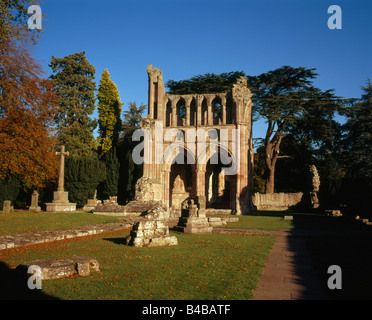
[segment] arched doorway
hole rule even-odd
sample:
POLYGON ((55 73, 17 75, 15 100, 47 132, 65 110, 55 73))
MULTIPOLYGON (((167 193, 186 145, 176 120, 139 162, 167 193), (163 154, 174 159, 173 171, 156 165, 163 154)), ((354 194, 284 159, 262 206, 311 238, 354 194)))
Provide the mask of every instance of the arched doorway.
POLYGON ((218 147, 217 152, 212 155, 206 164, 205 179, 205 186, 206 206, 207 208, 224 209, 231 209, 235 208, 234 199, 234 190, 236 190, 237 175, 229 175, 225 174, 224 168, 232 167, 233 163, 233 158, 229 159, 230 155, 225 149, 218 147))
POLYGON ((177 210, 181 210, 181 206, 183 201, 190 198, 195 196, 195 164, 192 155, 185 148, 180 148, 179 153, 174 159, 170 167, 169 184, 169 205, 172 209, 177 210))

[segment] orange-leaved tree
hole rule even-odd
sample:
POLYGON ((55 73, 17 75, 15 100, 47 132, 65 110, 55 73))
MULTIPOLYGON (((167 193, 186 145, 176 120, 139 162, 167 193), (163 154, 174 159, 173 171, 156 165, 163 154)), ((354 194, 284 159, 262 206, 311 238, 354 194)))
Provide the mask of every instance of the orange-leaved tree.
POLYGON ((16 41, 12 39, 3 40, 0 50, 0 181, 10 175, 17 178, 26 189, 35 188, 39 189, 44 187, 57 176, 58 160, 53 151, 55 140, 53 136, 54 117, 56 110, 56 104, 57 98, 49 81, 43 78, 44 73, 41 67, 31 55, 26 41, 16 41))

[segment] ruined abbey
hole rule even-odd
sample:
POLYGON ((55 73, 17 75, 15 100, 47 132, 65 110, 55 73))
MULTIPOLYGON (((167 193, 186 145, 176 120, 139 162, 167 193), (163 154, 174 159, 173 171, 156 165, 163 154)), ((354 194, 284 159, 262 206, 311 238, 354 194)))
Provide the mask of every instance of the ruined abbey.
POLYGON ((204 94, 190 94, 180 95, 165 93, 162 71, 150 65, 147 68, 149 85, 148 92, 148 115, 142 119, 141 126, 146 133, 143 148, 143 177, 137 182, 136 191, 136 200, 149 201, 160 201, 173 210, 180 211, 184 204, 191 200, 202 210, 223 210, 231 214, 243 214, 253 210, 252 197, 253 171, 252 118, 252 108, 251 93, 247 86, 247 80, 243 77, 239 78, 230 91, 204 94))

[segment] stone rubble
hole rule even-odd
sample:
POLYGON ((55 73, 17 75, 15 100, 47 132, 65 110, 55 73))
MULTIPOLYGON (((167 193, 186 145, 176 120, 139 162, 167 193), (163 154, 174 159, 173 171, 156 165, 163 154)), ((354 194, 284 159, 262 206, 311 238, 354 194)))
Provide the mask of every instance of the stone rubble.
POLYGON ((130 234, 126 240, 126 244, 131 246, 138 247, 168 246, 178 245, 178 241, 176 237, 169 235, 169 229, 167 220, 169 219, 169 209, 162 205, 159 205, 148 211, 147 215, 143 217, 147 220, 139 221, 135 223, 130 234))
POLYGON ((48 260, 39 260, 27 262, 22 264, 18 265, 16 269, 20 270, 24 270, 27 272, 28 268, 32 266, 38 266, 41 270, 40 279, 43 280, 56 279, 63 278, 74 275, 84 276, 84 277, 88 276, 92 272, 100 272, 99 264, 97 260, 89 257, 74 257, 72 258, 64 258, 48 260))
POLYGON ((124 216, 125 214, 125 207, 118 204, 117 202, 117 198, 116 196, 114 197, 109 197, 109 199, 103 201, 103 204, 98 202, 95 208, 91 210, 94 214, 106 215, 115 216, 124 216))
POLYGON ((326 215, 329 216, 339 217, 343 215, 342 214, 340 210, 325 210, 326 215))

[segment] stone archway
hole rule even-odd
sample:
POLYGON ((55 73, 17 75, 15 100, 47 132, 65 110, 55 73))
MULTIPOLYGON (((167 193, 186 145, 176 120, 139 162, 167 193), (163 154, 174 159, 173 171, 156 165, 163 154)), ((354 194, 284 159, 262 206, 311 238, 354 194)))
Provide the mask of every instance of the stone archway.
POLYGON ((183 201, 190 198, 195 197, 195 184, 196 180, 195 173, 195 165, 192 161, 193 157, 188 150, 184 148, 180 148, 177 156, 173 160, 170 166, 169 179, 169 206, 175 210, 180 211, 181 207, 183 201))
POLYGON ((207 208, 224 209, 235 208, 235 194, 237 179, 237 175, 226 175, 224 169, 225 168, 233 167, 233 157, 231 163, 227 165, 225 164, 228 162, 227 157, 230 153, 220 147, 218 147, 218 151, 211 156, 208 161, 205 168, 205 188, 206 206, 207 208), (221 152, 222 149, 226 152, 221 152))

